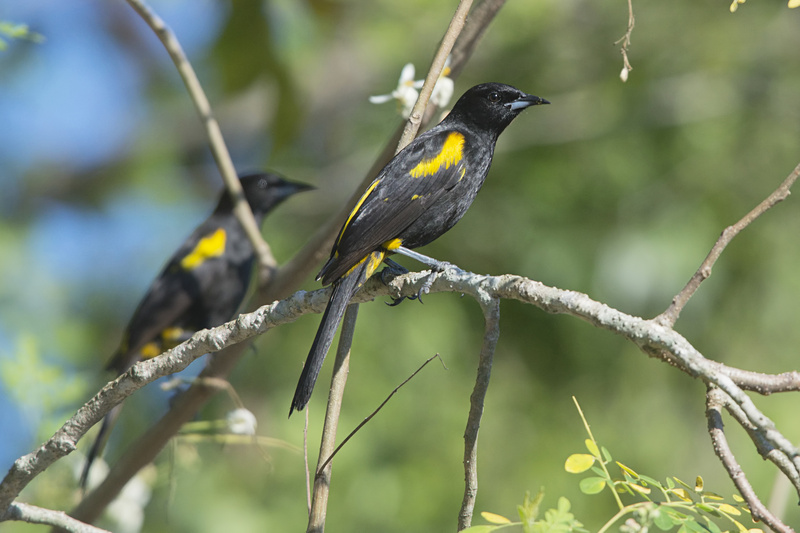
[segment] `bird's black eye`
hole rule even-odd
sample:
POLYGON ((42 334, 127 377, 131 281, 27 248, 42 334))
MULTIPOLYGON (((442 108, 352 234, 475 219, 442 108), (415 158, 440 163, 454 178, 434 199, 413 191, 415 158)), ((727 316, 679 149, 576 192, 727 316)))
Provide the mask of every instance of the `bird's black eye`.
POLYGON ((497 92, 491 92, 488 96, 489 101, 493 103, 498 103, 501 99, 501 95, 497 92))

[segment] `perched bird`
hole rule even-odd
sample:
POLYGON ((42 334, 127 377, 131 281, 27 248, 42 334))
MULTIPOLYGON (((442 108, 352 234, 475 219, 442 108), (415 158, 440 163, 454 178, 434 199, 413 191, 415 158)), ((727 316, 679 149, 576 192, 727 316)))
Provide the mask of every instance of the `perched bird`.
MULTIPOLYGON (((121 375, 140 360, 152 358, 186 340, 196 331, 220 325, 232 319, 247 292, 255 259, 252 244, 233 212, 234 202, 229 193, 224 190, 212 214, 188 237, 172 256, 152 284, 134 312, 125 332, 120 346, 105 367, 121 375)), ((265 215, 290 196, 313 187, 288 181, 274 174, 256 173, 240 177, 244 195, 251 208, 259 227, 265 215)), ((105 444, 109 431, 121 408, 121 403, 104 418, 100 431, 88 455, 81 479, 81 486, 85 487, 90 466, 105 444)))
POLYGON ((539 97, 526 94, 511 86, 497 83, 485 83, 471 88, 463 94, 445 119, 413 141, 390 161, 367 188, 341 228, 328 260, 316 277, 325 285, 332 283, 333 290, 297 385, 290 411, 302 410, 309 400, 316 380, 339 323, 351 298, 387 257, 395 253, 411 257, 438 271, 444 270, 450 264, 427 257, 412 250, 430 243, 454 226, 471 205, 487 176, 498 136, 526 107, 550 103, 539 97))

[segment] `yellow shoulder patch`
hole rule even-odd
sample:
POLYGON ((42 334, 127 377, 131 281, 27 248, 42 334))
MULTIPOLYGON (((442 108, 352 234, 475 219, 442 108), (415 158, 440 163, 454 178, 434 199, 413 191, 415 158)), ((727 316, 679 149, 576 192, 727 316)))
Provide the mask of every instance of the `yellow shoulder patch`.
POLYGON ((226 233, 224 229, 220 228, 213 233, 200 239, 200 240, 193 250, 181 260, 180 265, 184 270, 191 270, 199 266, 208 259, 224 255, 226 243, 226 233))
POLYGON ((413 168, 409 173, 411 177, 416 178, 424 177, 433 175, 443 167, 446 169, 460 162, 463 156, 463 150, 465 139, 461 133, 455 132, 451 132, 447 137, 439 153, 433 158, 424 159, 413 168))

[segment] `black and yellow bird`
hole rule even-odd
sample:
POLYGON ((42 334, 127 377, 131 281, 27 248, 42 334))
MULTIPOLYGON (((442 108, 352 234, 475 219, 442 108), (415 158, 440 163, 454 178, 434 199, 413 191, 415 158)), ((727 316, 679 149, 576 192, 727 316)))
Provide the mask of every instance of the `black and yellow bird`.
MULTIPOLYGON (((187 339, 196 331, 220 325, 232 319, 247 292, 255 260, 253 247, 246 233, 233 212, 234 202, 227 190, 222 192, 218 204, 212 213, 183 243, 172 256, 152 284, 134 312, 125 332, 120 346, 107 365, 107 369, 122 374, 138 361, 154 357, 187 339)), ((274 174, 256 173, 240 177, 243 192, 259 225, 272 209, 293 194, 313 188, 307 185, 288 181, 274 174)), ((99 433, 88 455, 81 479, 81 486, 85 486, 90 466, 103 447, 110 429, 119 413, 120 405, 113 409, 104 419, 99 433)))
POLYGON ((329 259, 316 277, 325 285, 332 283, 332 293, 300 377, 289 412, 303 409, 309 401, 314 385, 339 323, 351 298, 390 254, 401 254, 411 257, 440 272, 449 264, 426 257, 412 250, 430 243, 454 226, 471 205, 487 176, 498 137, 520 112, 530 106, 550 103, 542 98, 524 93, 511 86, 497 83, 486 83, 473 87, 465 92, 444 120, 414 140, 387 164, 365 191, 340 230, 329 259))

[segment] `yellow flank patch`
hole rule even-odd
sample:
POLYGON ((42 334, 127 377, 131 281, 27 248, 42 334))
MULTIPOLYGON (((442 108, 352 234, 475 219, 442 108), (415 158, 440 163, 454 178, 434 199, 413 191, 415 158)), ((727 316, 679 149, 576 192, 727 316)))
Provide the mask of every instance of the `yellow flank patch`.
POLYGON ((369 278, 379 266, 385 256, 385 250, 379 250, 372 252, 357 263, 346 272, 343 277, 346 277, 350 275, 359 267, 364 263, 367 262, 366 274, 365 279, 369 278))
POLYGON ((344 234, 348 225, 361 207, 368 196, 372 193, 375 188, 380 182, 382 180, 375 180, 368 188, 364 193, 355 206, 348 217, 341 231, 339 241, 344 234))
POLYGON ((439 153, 433 158, 424 159, 413 168, 409 173, 411 177, 416 178, 424 177, 433 175, 441 169, 442 167, 446 169, 460 162, 463 156, 463 150, 465 139, 461 133, 455 132, 451 132, 447 137, 439 153))
POLYGON ((413 195, 411 199, 412 201, 417 199, 420 198, 420 195, 414 194, 416 195, 413 195))
POLYGON ((181 260, 180 265, 184 270, 191 270, 197 267, 210 258, 222 256, 225 252, 226 240, 226 233, 224 229, 220 228, 213 233, 201 239, 192 251, 181 260))
POLYGON ((143 359, 150 359, 159 355, 162 353, 160 345, 156 342, 150 342, 143 346, 140 351, 140 354, 143 359))
POLYGON ((367 264, 366 277, 367 279, 372 276, 376 269, 379 267, 385 256, 385 252, 382 250, 377 251, 373 251, 367 259, 368 263, 367 264))
POLYGON ((401 246, 402 246, 402 241, 400 238, 396 238, 389 241, 384 242, 382 245, 384 249, 391 251, 395 250, 401 246))

